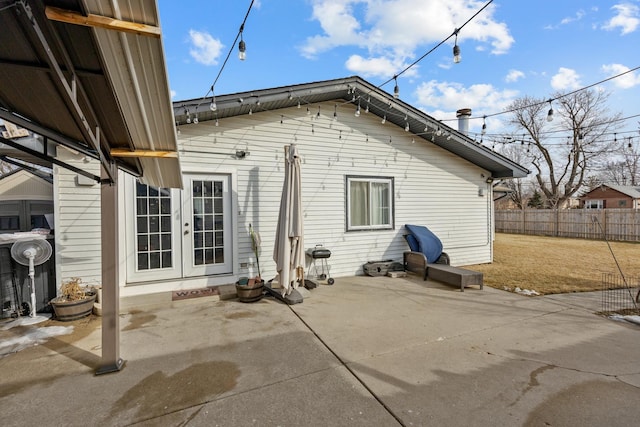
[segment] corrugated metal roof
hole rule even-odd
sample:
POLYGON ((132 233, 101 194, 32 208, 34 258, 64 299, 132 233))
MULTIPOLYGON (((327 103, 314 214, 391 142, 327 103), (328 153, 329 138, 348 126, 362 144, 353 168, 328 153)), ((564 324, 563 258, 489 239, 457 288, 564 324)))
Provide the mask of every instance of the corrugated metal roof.
MULTIPOLYGON (((88 137, 86 129, 94 130, 99 127, 100 151, 108 161, 111 149, 165 151, 178 151, 161 39, 106 29, 50 21, 45 14, 45 6, 52 6, 83 14, 92 13, 131 22, 159 27, 159 18, 155 0, 120 1, 116 0, 51 0, 43 1, 25 0, 0 11, 0 83, 0 117, 96 158, 101 157, 88 137), (62 71, 68 84, 76 89, 76 100, 67 98, 63 84, 56 80, 56 71, 51 64, 51 54, 62 71), (43 37, 52 51, 47 52, 42 42, 43 37), (74 101, 84 115, 78 116, 74 101), (33 13, 33 22, 29 18, 28 13, 33 13), (74 73, 77 84, 72 83, 74 73)), ((135 175, 142 175, 145 182, 159 187, 182 187, 182 179, 178 158, 145 158, 115 158, 117 165, 135 175)))
POLYGON ((408 124, 410 132, 491 172, 493 178, 525 177, 530 171, 511 160, 472 140, 463 134, 399 99, 379 89, 360 77, 353 76, 345 78, 223 95, 216 95, 217 111, 211 111, 210 106, 213 98, 198 99, 174 102, 174 115, 178 124, 185 124, 188 115, 191 119, 197 115, 199 121, 221 119, 250 113, 250 109, 254 111, 269 111, 293 107, 301 103, 304 108, 313 104, 330 101, 353 104, 355 109, 359 102, 362 111, 368 106, 370 113, 375 114, 387 121, 403 128, 408 124))

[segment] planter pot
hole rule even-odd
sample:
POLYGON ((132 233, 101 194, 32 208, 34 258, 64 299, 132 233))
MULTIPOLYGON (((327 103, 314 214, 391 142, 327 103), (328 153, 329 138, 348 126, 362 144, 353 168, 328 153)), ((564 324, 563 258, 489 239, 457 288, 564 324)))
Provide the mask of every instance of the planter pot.
POLYGON ((257 284, 252 284, 252 286, 244 285, 240 285, 236 284, 236 290, 239 301, 244 302, 254 302, 260 300, 263 296, 263 282, 257 284))
POLYGON ((82 300, 72 301, 60 301, 60 298, 55 298, 50 302, 54 310, 56 319, 62 321, 67 321, 76 320, 87 316, 92 313, 94 303, 96 299, 96 293, 88 293, 86 298, 82 300))

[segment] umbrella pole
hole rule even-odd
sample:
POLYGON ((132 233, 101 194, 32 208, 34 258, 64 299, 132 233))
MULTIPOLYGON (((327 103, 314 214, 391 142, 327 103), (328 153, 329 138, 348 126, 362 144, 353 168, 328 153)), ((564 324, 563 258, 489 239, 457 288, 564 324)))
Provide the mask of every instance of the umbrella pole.
POLYGON ((250 224, 250 236, 252 240, 252 244, 256 258, 256 262, 258 271, 258 277, 261 277, 261 274, 259 262, 259 252, 258 243, 256 239, 256 236, 252 227, 252 224, 250 224))

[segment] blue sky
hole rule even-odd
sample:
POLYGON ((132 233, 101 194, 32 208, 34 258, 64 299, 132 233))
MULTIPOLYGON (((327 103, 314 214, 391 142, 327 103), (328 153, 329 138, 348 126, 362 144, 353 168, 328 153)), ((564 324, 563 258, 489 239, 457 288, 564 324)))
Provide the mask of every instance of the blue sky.
MULTIPOLYGON (((521 1, 494 0, 492 4, 459 32, 458 43, 462 51, 462 61, 454 65, 452 55, 453 39, 433 52, 398 78, 401 99, 442 120, 453 119, 458 108, 471 107, 475 118, 503 111, 512 100, 525 95, 547 99, 556 91, 572 91, 640 66, 640 0, 603 1, 551 0, 521 1)), ((460 0, 255 0, 244 29, 247 59, 240 62, 235 47, 215 86, 216 95, 359 75, 375 85, 384 83, 449 36, 488 1, 460 0)), ((204 97, 217 76, 234 40, 251 1, 195 0, 185 2, 158 0, 166 58, 173 101, 204 97)), ((596 87, 611 92, 608 108, 626 117, 640 114, 640 70, 596 87)), ((500 129, 503 116, 487 119, 488 128, 500 129)), ((626 130, 638 130, 639 117, 623 123, 626 130)), ((479 128, 483 120, 474 120, 471 131, 479 128)), ((382 88, 388 92, 394 91, 392 81, 382 88)))

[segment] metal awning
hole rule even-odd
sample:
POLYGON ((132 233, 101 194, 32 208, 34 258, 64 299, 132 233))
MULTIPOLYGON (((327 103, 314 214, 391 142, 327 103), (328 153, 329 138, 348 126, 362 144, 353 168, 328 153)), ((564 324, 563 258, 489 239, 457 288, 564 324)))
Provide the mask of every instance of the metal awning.
POLYGON ((18 140, 1 137, 0 143, 21 152, 20 159, 39 159, 35 163, 48 162, 66 167, 46 148, 52 142, 99 160, 111 178, 114 165, 142 179, 147 184, 160 187, 182 188, 182 184, 174 122, 156 4, 155 0, 120 1, 116 0, 17 0, 0 3, 0 117, 44 137, 42 149, 23 147, 18 140))

